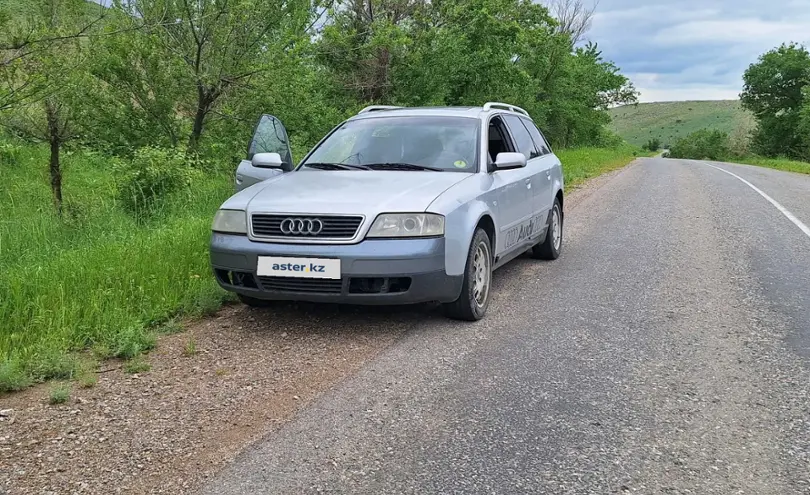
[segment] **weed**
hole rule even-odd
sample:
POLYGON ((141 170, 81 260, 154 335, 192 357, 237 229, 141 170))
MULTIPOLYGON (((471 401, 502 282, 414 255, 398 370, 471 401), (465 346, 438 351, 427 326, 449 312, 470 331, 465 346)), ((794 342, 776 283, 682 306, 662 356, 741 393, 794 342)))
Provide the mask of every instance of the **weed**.
POLYGON ((114 335, 112 346, 114 356, 126 359, 130 359, 154 347, 156 343, 156 339, 155 334, 145 329, 133 326, 126 330, 114 335))
POLYGON ((177 318, 172 318, 162 324, 160 328, 160 332, 167 335, 176 334, 182 332, 184 329, 182 324, 177 318))
POLYGON ((125 373, 132 374, 147 372, 151 369, 151 365, 147 362, 141 357, 137 357, 130 360, 125 364, 124 369, 125 373))
POLYGON ((192 334, 189 338, 184 347, 183 354, 184 356, 189 357, 196 355, 198 352, 195 339, 192 334))
POLYGON ((77 376, 77 382, 81 388, 92 388, 97 384, 98 380, 98 375, 93 371, 83 373, 77 376))
POLYGON ((91 388, 96 385, 98 378, 96 371, 97 365, 96 361, 86 360, 80 361, 80 363, 76 372, 75 378, 81 388, 91 388))
POLYGON ((23 389, 31 385, 32 381, 28 374, 27 374, 18 360, 7 360, 0 363, 0 392, 10 392, 23 389))
POLYGON ((67 402, 70 396, 70 387, 66 384, 62 383, 56 385, 52 387, 50 391, 48 400, 49 404, 53 405, 60 404, 67 402))

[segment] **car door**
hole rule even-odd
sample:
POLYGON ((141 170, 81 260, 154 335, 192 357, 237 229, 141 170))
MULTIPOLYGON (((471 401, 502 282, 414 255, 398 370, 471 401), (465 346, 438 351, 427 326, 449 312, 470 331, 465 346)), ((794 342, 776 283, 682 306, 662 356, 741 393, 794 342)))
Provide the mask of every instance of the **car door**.
POLYGON ((287 132, 281 121, 274 116, 265 114, 259 120, 255 127, 253 135, 249 145, 246 159, 242 160, 237 168, 235 180, 236 191, 239 191, 252 185, 293 169, 293 160, 287 132), (255 166, 252 161, 256 153, 278 153, 282 160, 282 167, 267 168, 255 166))
POLYGON ((537 187, 535 191, 538 208, 543 212, 548 213, 553 205, 554 198, 556 193, 554 189, 554 179, 556 175, 561 175, 561 171, 554 171, 558 168, 562 168, 558 158, 551 151, 550 146, 540 130, 530 119, 522 118, 522 120, 530 134, 534 142, 539 155, 537 160, 540 170, 539 181, 543 185, 537 187))
MULTIPOLYGON (((549 182, 545 176, 545 168, 542 155, 525 123, 525 119, 517 115, 507 115, 505 119, 520 151, 527 157, 527 172, 531 179, 530 201, 531 205, 531 218, 536 220, 545 218, 543 215, 550 206, 546 204, 544 199, 549 193, 549 182)), ((534 231, 532 237, 538 234, 534 231)))
MULTIPOLYGON (((531 218, 532 211, 531 202, 531 176, 528 166, 516 169, 502 170, 494 170, 491 174, 493 180, 492 187, 497 205, 497 209, 499 232, 496 238, 495 254, 499 257, 518 248, 525 243, 526 227, 531 218)), ((487 140, 488 144, 487 160, 490 165, 494 163, 498 153, 503 152, 515 152, 519 151, 514 139, 504 121, 504 115, 499 114, 492 117, 489 124, 487 140)))

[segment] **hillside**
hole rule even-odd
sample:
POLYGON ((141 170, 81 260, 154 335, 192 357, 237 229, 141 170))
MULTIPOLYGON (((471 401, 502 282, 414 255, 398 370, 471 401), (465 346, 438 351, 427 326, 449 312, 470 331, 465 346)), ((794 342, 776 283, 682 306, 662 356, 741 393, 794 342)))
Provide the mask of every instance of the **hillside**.
POLYGON ((611 128, 631 144, 641 146, 653 137, 661 140, 662 145, 668 145, 675 140, 701 128, 717 129, 733 135, 740 133, 747 133, 754 125, 752 116, 742 109, 738 100, 720 100, 716 101, 692 101, 644 103, 619 107, 609 110, 613 120, 611 128))

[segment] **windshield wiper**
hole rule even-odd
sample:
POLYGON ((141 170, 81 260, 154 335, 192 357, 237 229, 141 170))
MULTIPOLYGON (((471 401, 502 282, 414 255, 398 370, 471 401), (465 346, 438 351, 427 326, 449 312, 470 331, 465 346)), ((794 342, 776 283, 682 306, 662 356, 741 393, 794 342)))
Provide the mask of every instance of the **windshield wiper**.
POLYGON ((358 165, 339 163, 315 162, 311 163, 305 163, 304 166, 318 169, 327 170, 371 170, 370 168, 362 165, 358 165))
POLYGON ((397 170, 420 171, 432 171, 441 172, 445 170, 440 168, 407 163, 375 163, 366 165, 369 169, 378 170, 397 170))

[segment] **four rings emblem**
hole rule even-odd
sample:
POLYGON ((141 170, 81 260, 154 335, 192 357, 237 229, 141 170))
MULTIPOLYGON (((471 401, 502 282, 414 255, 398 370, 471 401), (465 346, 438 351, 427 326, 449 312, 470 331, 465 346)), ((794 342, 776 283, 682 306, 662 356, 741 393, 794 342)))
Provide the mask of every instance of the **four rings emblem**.
POLYGON ((280 229, 283 234, 290 235, 318 235, 323 230, 324 226, 323 222, 319 219, 286 218, 280 225, 280 229))

